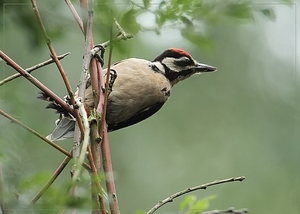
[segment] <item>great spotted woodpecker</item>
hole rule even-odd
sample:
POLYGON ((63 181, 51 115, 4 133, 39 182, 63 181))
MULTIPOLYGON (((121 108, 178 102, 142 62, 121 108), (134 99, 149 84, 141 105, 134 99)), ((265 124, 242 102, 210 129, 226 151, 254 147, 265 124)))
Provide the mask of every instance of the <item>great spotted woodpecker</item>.
MULTIPOLYGON (((158 56, 152 61, 136 58, 129 58, 121 61, 114 64, 111 68, 116 73, 116 78, 112 86, 111 91, 108 97, 106 121, 108 127, 108 131, 114 131, 137 123, 149 117, 158 111, 170 97, 171 88, 180 81, 186 79, 194 74, 199 74, 203 72, 208 72, 217 71, 216 67, 199 63, 193 59, 191 55, 185 51, 177 48, 171 48, 166 50, 158 56)), ((59 106, 55 103, 51 103, 46 107, 56 109, 60 115, 60 119, 56 122, 57 126, 54 132, 47 137, 54 141, 73 137, 74 132, 75 120, 59 106)), ((89 112, 94 107, 94 100, 91 85, 88 85, 85 92, 85 106, 89 112)), ((40 98, 48 100, 44 93, 40 98)))

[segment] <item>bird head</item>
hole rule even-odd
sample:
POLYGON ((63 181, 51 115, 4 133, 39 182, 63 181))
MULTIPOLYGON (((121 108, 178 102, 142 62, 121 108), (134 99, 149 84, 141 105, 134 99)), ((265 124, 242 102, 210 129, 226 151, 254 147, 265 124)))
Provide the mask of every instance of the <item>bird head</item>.
POLYGON ((191 55, 187 52, 181 49, 175 48, 171 48, 166 50, 153 60, 153 63, 155 63, 156 67, 163 73, 170 82, 173 86, 174 85, 180 81, 185 79, 197 73, 199 74, 203 72, 210 72, 215 71, 218 69, 217 68, 209 65, 200 63, 193 59, 191 55))

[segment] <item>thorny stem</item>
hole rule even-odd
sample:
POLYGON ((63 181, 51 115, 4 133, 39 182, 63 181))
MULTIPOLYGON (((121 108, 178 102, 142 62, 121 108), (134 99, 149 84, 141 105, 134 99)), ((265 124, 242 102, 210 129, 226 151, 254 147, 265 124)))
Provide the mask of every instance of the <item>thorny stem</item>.
POLYGON ((147 214, 151 214, 167 203, 173 202, 174 199, 185 194, 198 190, 202 189, 204 190, 211 186, 231 182, 242 181, 246 178, 243 176, 239 177, 235 177, 227 179, 219 180, 214 181, 212 182, 197 186, 189 188, 186 189, 171 195, 172 196, 170 196, 163 200, 158 203, 147 212, 147 214))
MULTIPOLYGON (((48 59, 50 60, 47 60, 43 62, 33 66, 29 68, 26 68, 25 71, 28 71, 26 72, 31 73, 33 71, 50 64, 54 62, 54 60, 52 59, 48 59)), ((0 82, 0 86, 21 76, 23 76, 19 73, 15 73, 17 74, 14 74, 6 78, 1 81, 0 82)), ((64 58, 65 57, 71 53, 69 52, 67 53, 66 53, 62 55, 58 56, 59 61, 60 60, 64 58)))

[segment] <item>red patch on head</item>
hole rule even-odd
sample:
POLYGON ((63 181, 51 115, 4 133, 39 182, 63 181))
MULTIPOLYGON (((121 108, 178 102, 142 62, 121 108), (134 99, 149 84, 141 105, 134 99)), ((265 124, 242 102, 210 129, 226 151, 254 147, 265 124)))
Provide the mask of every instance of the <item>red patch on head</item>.
POLYGON ((181 49, 177 48, 170 48, 171 51, 172 49, 172 51, 184 56, 189 57, 191 57, 191 55, 187 52, 181 49))

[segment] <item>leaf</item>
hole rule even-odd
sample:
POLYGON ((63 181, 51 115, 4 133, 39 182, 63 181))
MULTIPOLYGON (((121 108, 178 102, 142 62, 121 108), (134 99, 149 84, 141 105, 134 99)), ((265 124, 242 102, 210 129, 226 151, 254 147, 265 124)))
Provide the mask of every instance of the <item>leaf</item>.
POLYGON ((272 21, 273 21, 277 18, 276 17, 275 13, 273 9, 261 9, 260 11, 261 13, 272 21))
POLYGON ((232 4, 227 6, 227 9, 226 14, 235 18, 248 20, 252 20, 254 19, 252 11, 248 4, 244 3, 239 3, 241 4, 232 4))
POLYGON ((213 41, 212 37, 204 35, 200 32, 197 32, 193 30, 189 29, 182 29, 181 31, 181 35, 186 39, 192 43, 193 43, 202 49, 209 50, 213 47, 213 41))
POLYGON ((188 210, 196 200, 197 199, 196 196, 192 195, 187 195, 189 196, 186 196, 180 204, 179 206, 179 210, 181 211, 188 210))
POLYGON ((209 205, 210 200, 214 199, 216 197, 214 196, 210 196, 208 197, 203 199, 197 200, 191 208, 191 213, 200 213, 208 208, 210 204, 209 205))
POLYGON ((187 28, 193 27, 193 23, 190 19, 185 16, 182 15, 180 18, 183 23, 184 23, 187 28))
POLYGON ((133 35, 138 33, 141 27, 139 23, 138 23, 136 19, 137 13, 138 11, 132 8, 131 9, 124 13, 122 17, 121 18, 120 24, 121 26, 125 31, 127 33, 133 34, 133 35))
POLYGON ((150 0, 143 0, 143 3, 146 10, 148 8, 150 4, 150 0))
POLYGON ((143 210, 139 210, 135 213, 138 214, 146 214, 147 212, 143 210))

